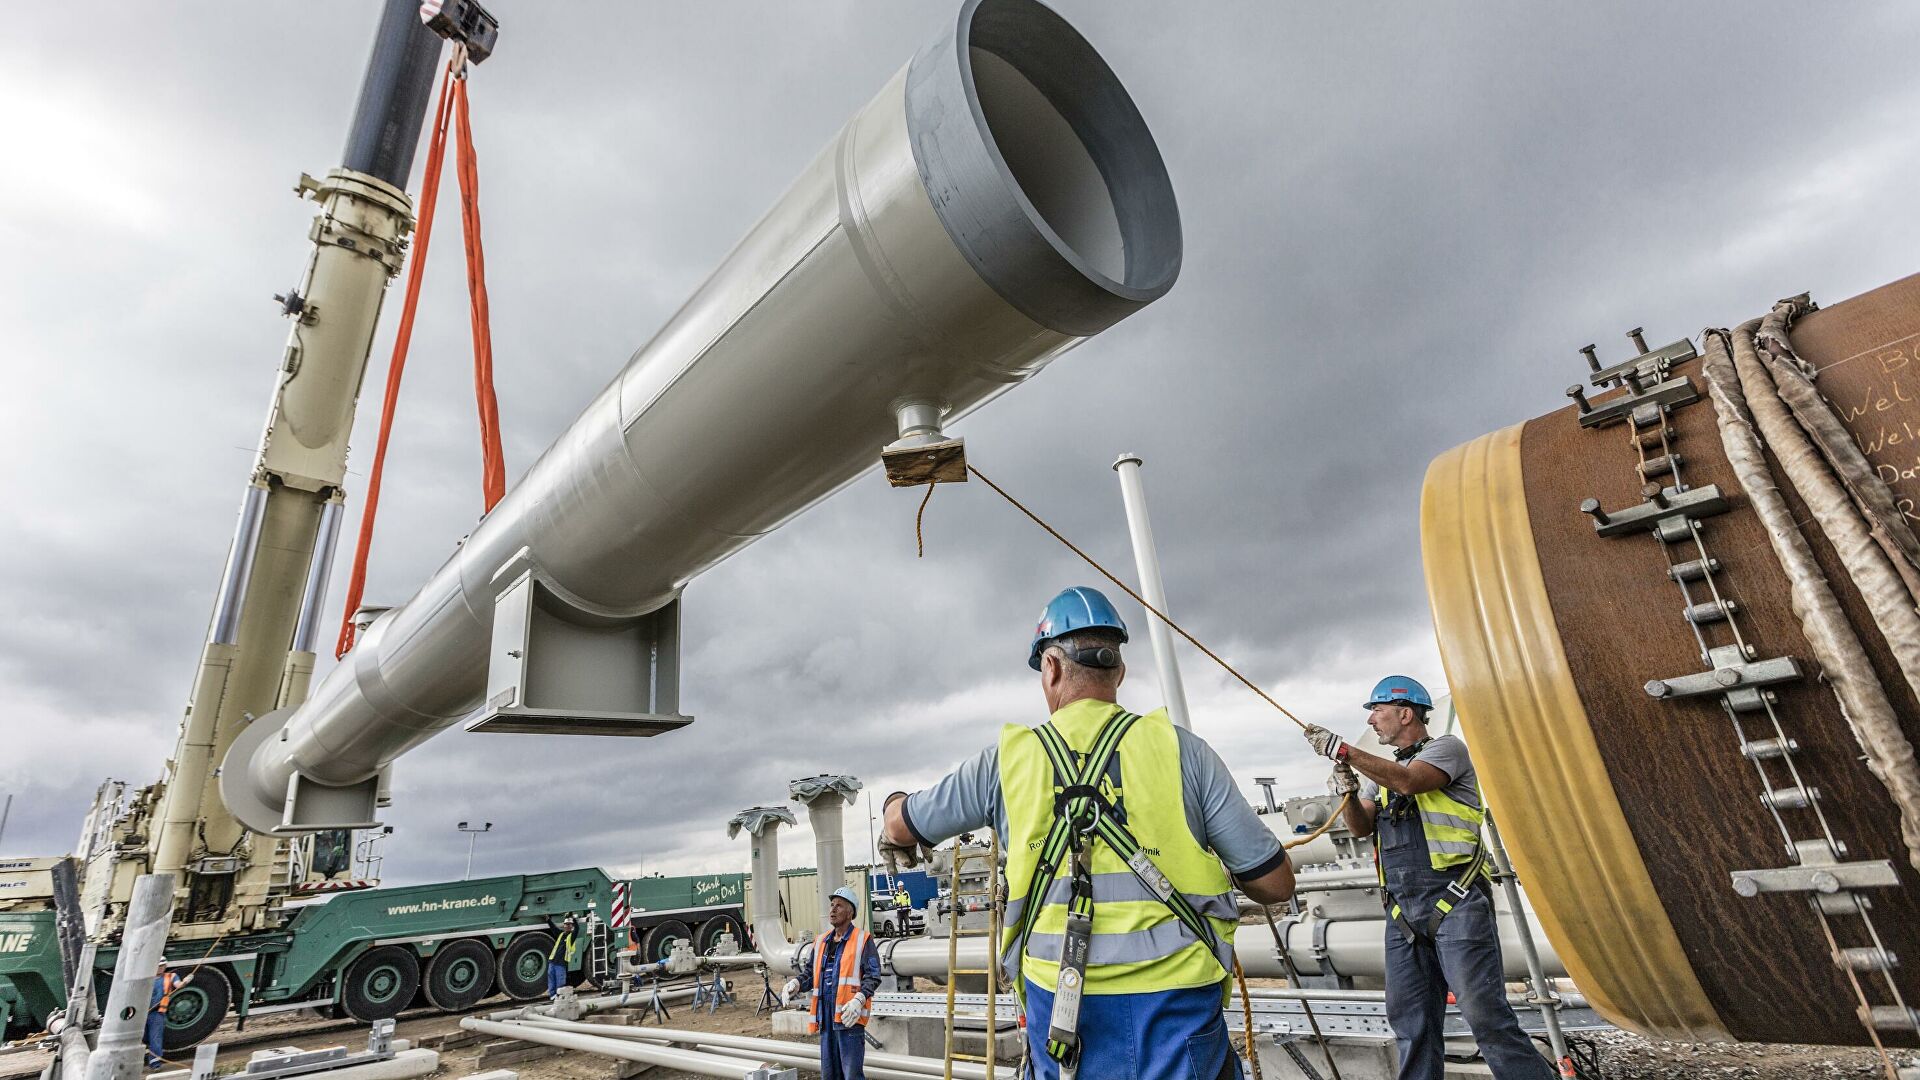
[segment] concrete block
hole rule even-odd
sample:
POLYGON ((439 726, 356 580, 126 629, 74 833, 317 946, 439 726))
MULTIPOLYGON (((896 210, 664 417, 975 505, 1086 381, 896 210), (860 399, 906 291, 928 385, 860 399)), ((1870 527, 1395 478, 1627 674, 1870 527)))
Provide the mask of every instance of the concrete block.
POLYGON ((460 1080, 518 1080, 519 1074, 513 1070, 501 1069, 470 1074, 460 1080))
POLYGON ((609 1074, 609 1080, 625 1080, 651 1070, 657 1066, 649 1063, 615 1059, 612 1063, 612 1067, 609 1074))
POLYGON ((773 1036, 790 1038, 807 1036, 808 1013, 803 1009, 784 1009, 773 1012, 771 1016, 773 1036))

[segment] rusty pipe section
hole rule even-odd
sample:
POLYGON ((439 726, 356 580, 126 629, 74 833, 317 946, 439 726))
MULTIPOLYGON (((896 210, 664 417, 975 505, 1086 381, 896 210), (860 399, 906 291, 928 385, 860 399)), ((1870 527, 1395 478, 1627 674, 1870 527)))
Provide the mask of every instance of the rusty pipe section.
POLYGON ((221 792, 253 830, 298 831, 285 812, 290 781, 305 789, 363 785, 387 764, 482 706, 499 571, 523 552, 570 607, 590 618, 628 619, 664 608, 696 576, 861 475, 896 436, 899 405, 932 401, 949 423, 1037 373, 1051 358, 1165 294, 1181 268, 1181 231, 1171 183, 1146 123, 1111 69, 1069 24, 1035 0, 967 0, 955 21, 860 110, 676 315, 646 344, 411 600, 383 614, 298 710, 261 719, 271 726, 226 759, 221 792))

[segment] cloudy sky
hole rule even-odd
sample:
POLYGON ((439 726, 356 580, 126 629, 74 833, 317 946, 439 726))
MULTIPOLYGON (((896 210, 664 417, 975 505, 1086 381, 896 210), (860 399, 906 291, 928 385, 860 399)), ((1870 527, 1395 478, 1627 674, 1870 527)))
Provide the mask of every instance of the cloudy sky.
MULTIPOLYGON (((1131 567, 1112 458, 1140 452, 1174 614, 1300 714, 1357 732, 1359 695, 1390 669, 1439 683, 1416 537, 1419 481, 1432 455, 1484 432, 1558 407, 1589 340, 1618 360, 1634 324, 1658 342, 1744 319, 1803 289, 1830 303, 1915 271, 1920 248, 1912 191, 1920 171, 1920 84, 1911 76, 1920 9, 1908 4, 1193 3, 1057 0, 1127 84, 1165 152, 1184 216, 1186 269, 1173 293, 963 423, 971 459, 1112 567, 1131 567)), ((6 854, 66 852, 94 786, 108 776, 149 783, 171 748, 286 330, 270 298, 296 281, 312 209, 289 194, 295 176, 337 165, 378 5, 342 3, 37 5, 14 9, 0 41, 0 600, 0 788, 15 795, 6 854)), ((722 827, 736 809, 784 799, 787 779, 826 770, 855 774, 878 794, 929 782, 1008 722, 1037 722, 1043 708, 1023 653, 1045 597, 1093 575, 980 485, 940 490, 927 513, 928 555, 914 558, 914 494, 892 492, 876 472, 689 586, 682 703, 698 722, 670 736, 626 742, 445 734, 398 764, 387 879, 415 882, 460 874, 460 818, 493 820, 476 871, 530 871, 588 864, 676 873, 745 869, 745 846, 722 827)), ((510 478, 517 476, 696 286, 843 122, 952 17, 956 2, 544 4, 499 0, 500 49, 473 77, 499 390, 510 478)), ((480 500, 463 285, 449 213, 428 276, 369 580, 369 601, 404 600, 476 520, 480 500)), ((1323 775, 1285 720, 1188 650, 1181 655, 1197 724, 1245 782, 1268 773, 1303 791, 1323 775)), ((376 340, 349 482, 363 484, 394 319, 376 340)), ((1141 710, 1159 703, 1144 648, 1122 698, 1141 710)), ((865 814, 849 814, 849 855, 867 851, 865 814)), ((342 602, 344 555, 328 602, 342 602)))

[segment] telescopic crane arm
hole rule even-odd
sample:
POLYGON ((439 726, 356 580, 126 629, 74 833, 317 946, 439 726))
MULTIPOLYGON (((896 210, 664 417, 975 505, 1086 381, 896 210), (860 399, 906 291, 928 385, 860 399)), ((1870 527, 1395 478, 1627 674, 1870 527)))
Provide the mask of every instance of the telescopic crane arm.
POLYGON ((210 935, 229 931, 236 911, 256 923, 275 883, 271 853, 252 851, 247 828, 229 814, 217 793, 214 766, 255 717, 304 702, 312 673, 327 581, 342 511, 348 442, 364 371, 387 284, 402 268, 414 220, 408 180, 445 35, 464 43, 475 62, 490 53, 498 29, 483 7, 469 2, 446 3, 427 21, 414 0, 387 0, 380 21, 340 166, 319 180, 303 174, 295 191, 320 206, 308 235, 311 245, 299 286, 277 298, 291 325, 268 414, 243 499, 200 662, 148 839, 150 871, 176 875, 176 911, 210 935))

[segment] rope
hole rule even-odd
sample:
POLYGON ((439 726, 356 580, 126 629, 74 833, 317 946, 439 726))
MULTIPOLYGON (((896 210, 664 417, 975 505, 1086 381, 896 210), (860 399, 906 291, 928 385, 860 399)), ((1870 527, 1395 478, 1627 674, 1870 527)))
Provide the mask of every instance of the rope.
POLYGON ((1304 730, 1309 726, 1165 614, 1142 598, 1138 593, 969 463, 966 469, 1134 600, 1180 635, 1228 673, 1304 730))
POLYGON ((1243 1019, 1243 1030, 1245 1054, 1251 1064, 1254 1080, 1263 1080, 1261 1066, 1255 1049, 1255 1029, 1251 1009, 1250 994, 1242 965, 1235 953, 1233 971, 1238 984, 1242 999, 1243 1019))
POLYGON ((344 656, 353 647, 356 631, 353 618, 363 599, 367 561, 379 502, 385 457, 389 446, 392 424, 408 354, 430 238, 444 154, 450 106, 449 88, 452 81, 452 68, 450 64, 440 87, 424 176, 417 224, 408 275, 408 282, 384 391, 380 424, 346 597, 341 628, 336 645, 336 659, 344 656))
POLYGON ((917 558, 924 558, 924 543, 922 529, 922 523, 925 510, 930 500, 937 482, 936 478, 930 478, 927 485, 927 492, 916 514, 916 536, 917 558))

